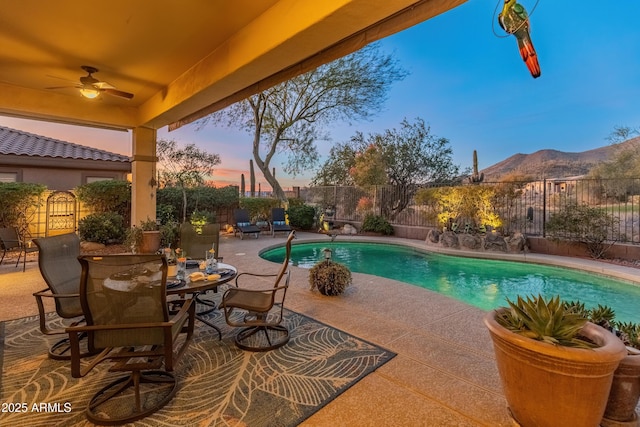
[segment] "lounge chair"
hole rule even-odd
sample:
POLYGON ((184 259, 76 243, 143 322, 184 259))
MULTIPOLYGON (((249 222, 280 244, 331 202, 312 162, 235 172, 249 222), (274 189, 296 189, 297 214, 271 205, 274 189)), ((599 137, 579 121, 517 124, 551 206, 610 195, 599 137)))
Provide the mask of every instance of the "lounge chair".
POLYGON ((234 212, 235 225, 234 226, 234 237, 236 233, 240 233, 241 241, 245 234, 253 234, 257 239, 261 231, 261 229, 254 224, 251 223, 247 209, 235 209, 234 212))
POLYGON ((19 253, 16 263, 16 267, 17 267, 22 256, 24 255, 23 262, 23 272, 25 271, 27 254, 38 251, 37 246, 31 246, 25 242, 19 235, 15 227, 9 227, 5 228, 0 228, 0 245, 3 250, 2 256, 0 259, 0 265, 8 251, 18 251, 19 253))
POLYGON ((80 290, 80 300, 86 316, 87 325, 66 328, 71 345, 71 373, 74 378, 85 377, 96 365, 112 359, 116 363, 110 367, 109 372, 130 372, 127 376, 118 378, 98 391, 88 403, 86 415, 90 422, 101 425, 124 425, 148 416, 166 405, 174 396, 178 388, 176 377, 171 373, 190 342, 194 326, 194 305, 191 300, 172 301, 179 309, 175 314, 168 311, 166 291, 167 263, 163 255, 134 255, 80 256, 82 271, 80 290), (88 334, 88 348, 93 353, 100 353, 85 363, 80 360, 79 336, 88 334))
POLYGON ((285 345, 289 340, 289 331, 282 323, 283 318, 284 302, 289 284, 289 262, 291 250, 291 242, 296 237, 293 230, 289 235, 286 244, 286 256, 278 273, 272 274, 241 273, 236 276, 235 285, 226 290, 223 296, 221 304, 223 308, 226 323, 231 326, 241 328, 235 338, 235 343, 238 348, 249 351, 268 351, 285 345), (266 277, 275 277, 274 284, 270 287, 259 286, 249 287, 240 287, 240 282, 252 277, 259 283, 266 277), (234 310, 242 312, 237 317, 233 315, 234 310))
POLYGON ((284 232, 288 233, 292 231, 290 225, 286 223, 285 211, 284 208, 273 208, 272 210, 270 224, 272 235, 274 238, 276 232, 284 232))

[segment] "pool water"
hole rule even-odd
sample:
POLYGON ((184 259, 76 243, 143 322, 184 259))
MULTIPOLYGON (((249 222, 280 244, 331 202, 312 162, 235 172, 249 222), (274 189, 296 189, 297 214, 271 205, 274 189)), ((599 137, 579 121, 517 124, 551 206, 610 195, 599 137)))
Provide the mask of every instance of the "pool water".
MULTIPOLYGON (((617 321, 640 322, 640 287, 626 282, 576 270, 526 263, 458 257, 426 252, 398 245, 369 243, 334 242, 330 243, 301 243, 292 246, 291 264, 308 269, 324 258, 323 249, 328 248, 332 250, 332 260, 347 265, 351 271, 389 278, 438 292, 485 310, 507 305, 506 298, 514 300, 520 295, 541 294, 546 297, 560 295, 561 299, 568 301, 580 300, 589 308, 607 304, 615 310, 617 321)), ((284 258, 284 248, 275 248, 261 253, 261 258, 280 263, 284 258)))

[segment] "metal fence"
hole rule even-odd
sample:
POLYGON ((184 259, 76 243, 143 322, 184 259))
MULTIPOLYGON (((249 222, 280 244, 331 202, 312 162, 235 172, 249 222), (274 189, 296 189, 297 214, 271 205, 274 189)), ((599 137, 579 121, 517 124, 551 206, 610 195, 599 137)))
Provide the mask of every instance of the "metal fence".
MULTIPOLYGON (((612 219, 610 227, 610 240, 626 243, 640 244, 640 178, 602 179, 566 179, 547 179, 531 182, 486 182, 479 185, 495 187, 497 195, 492 202, 492 208, 502 221, 502 230, 508 234, 519 232, 534 236, 546 236, 546 226, 551 216, 564 209, 571 203, 604 209, 612 219)), ((335 220, 341 221, 362 222, 367 212, 385 217, 391 224, 424 227, 442 227, 443 223, 438 217, 438 207, 416 201, 416 195, 424 188, 449 188, 441 185, 432 185, 412 188, 407 192, 393 186, 373 186, 369 188, 342 186, 311 187, 301 191, 301 197, 306 203, 322 208, 335 207, 335 220)))

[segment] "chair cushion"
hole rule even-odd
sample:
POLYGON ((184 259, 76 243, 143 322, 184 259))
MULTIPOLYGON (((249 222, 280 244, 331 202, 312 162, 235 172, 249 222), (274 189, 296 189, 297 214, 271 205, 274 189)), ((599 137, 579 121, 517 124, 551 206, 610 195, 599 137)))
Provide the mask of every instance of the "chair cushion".
POLYGON ((285 225, 286 223, 286 221, 273 221, 273 224, 276 225, 285 225))
POLYGON ((245 227, 250 225, 250 222, 238 222, 237 225, 239 227, 245 227))

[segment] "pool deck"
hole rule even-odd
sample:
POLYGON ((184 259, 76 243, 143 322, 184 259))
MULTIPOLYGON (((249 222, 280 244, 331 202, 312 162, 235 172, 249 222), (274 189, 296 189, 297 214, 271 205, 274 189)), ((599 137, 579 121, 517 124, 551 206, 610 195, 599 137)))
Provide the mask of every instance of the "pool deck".
MULTIPOLYGON (((285 303, 287 307, 395 352, 397 356, 376 371, 367 376, 300 425, 307 426, 517 426, 510 416, 502 393, 489 334, 482 322, 484 311, 434 292, 396 281, 358 273, 353 273, 354 283, 343 296, 326 297, 309 290, 307 270, 292 266, 291 286, 285 303)), ((35 257, 30 255, 26 273, 5 262, 0 267, 0 321, 37 314, 35 299, 31 294, 46 287, 39 273, 35 257)), ((238 238, 231 235, 221 235, 220 252, 225 262, 236 266, 240 272, 276 272, 278 265, 259 258, 258 253, 265 248, 284 243, 285 235, 238 238)), ((488 257, 569 267, 601 274, 605 274, 640 283, 640 270, 582 259, 530 254, 472 253, 478 257, 488 257)), ((468 252, 437 250, 421 241, 384 237, 339 236, 336 241, 381 241, 441 252, 472 255, 468 252)), ((298 233, 296 241, 330 241, 327 236, 309 233, 298 233)))

